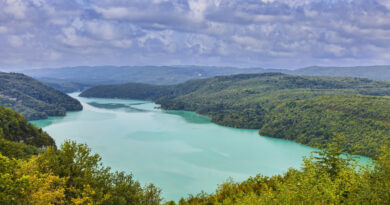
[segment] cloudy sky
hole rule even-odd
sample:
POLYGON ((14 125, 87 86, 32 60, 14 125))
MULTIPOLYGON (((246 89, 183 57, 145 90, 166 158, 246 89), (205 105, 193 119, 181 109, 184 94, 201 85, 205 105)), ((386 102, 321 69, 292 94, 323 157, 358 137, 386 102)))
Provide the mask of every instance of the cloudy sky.
POLYGON ((54 67, 84 65, 226 65, 246 67, 253 66, 272 68, 293 68, 312 65, 334 65, 341 66, 390 64, 390 0, 0 0, 0 68, 54 67))

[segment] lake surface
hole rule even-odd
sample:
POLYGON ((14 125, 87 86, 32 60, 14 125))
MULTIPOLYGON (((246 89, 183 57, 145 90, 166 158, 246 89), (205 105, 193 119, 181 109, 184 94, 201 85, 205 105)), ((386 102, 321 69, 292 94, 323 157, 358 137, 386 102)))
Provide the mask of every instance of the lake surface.
POLYGON ((231 177, 236 181, 241 181, 257 174, 270 176, 286 172, 290 167, 299 168, 302 162, 302 156, 308 156, 315 149, 289 141, 259 136, 257 130, 229 128, 211 123, 209 118, 185 111, 165 111, 155 108, 157 105, 152 102, 137 100, 82 98, 75 93, 70 95, 81 101, 84 109, 78 112, 68 112, 66 117, 51 117, 46 120, 34 121, 33 123, 41 127, 53 137, 59 146, 66 139, 74 140, 81 143, 87 143, 93 151, 101 155, 105 165, 110 166, 114 169, 134 174, 135 178, 143 184, 152 183, 163 189, 163 197, 168 200, 177 200, 181 197, 198 193, 202 190, 210 193, 214 191, 219 184, 231 177))

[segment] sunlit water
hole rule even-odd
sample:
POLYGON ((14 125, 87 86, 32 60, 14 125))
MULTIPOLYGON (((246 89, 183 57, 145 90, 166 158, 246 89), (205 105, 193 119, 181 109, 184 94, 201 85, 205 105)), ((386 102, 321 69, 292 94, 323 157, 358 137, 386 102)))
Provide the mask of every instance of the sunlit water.
POLYGON ((214 191, 218 185, 230 177, 237 181, 241 181, 257 174, 270 176, 286 172, 290 167, 299 168, 302 162, 302 158, 309 155, 315 149, 289 141, 259 136, 257 130, 239 129, 220 126, 210 122, 208 118, 191 112, 181 111, 164 111, 156 108, 157 105, 152 102, 137 100, 82 98, 75 93, 70 95, 81 101, 83 105, 83 111, 75 112, 68 112, 66 117, 51 117, 46 120, 34 121, 33 123, 41 127, 51 135, 56 141, 57 145, 61 144, 64 140, 69 139, 88 144, 92 150, 102 156, 104 164, 110 166, 115 170, 119 170, 134 174, 135 178, 143 184, 152 183, 163 189, 163 197, 168 200, 176 200, 189 194, 195 194, 203 190, 210 193, 214 191))

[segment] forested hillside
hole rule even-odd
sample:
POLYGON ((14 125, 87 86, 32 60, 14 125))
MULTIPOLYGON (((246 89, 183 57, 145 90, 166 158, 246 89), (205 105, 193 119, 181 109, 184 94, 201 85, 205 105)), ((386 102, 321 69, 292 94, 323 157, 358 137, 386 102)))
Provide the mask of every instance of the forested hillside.
POLYGON ((38 148, 43 148, 49 146, 55 146, 55 142, 48 134, 29 123, 23 116, 9 108, 4 107, 0 105, 0 153, 8 157, 24 158, 38 152, 38 148))
POLYGON ((49 116, 64 116, 67 111, 81 110, 82 108, 80 102, 48 86, 43 84, 36 80, 23 74, 11 73, 0 73, 0 105, 9 107, 25 116, 29 120, 45 119, 49 116))
POLYGON ((228 76, 222 76, 208 79, 192 80, 178 85, 158 86, 131 83, 119 85, 96 86, 85 91, 80 95, 86 97, 127 98, 134 98, 152 100, 160 104, 163 109, 182 110, 194 111, 211 117, 213 122, 232 127, 260 129, 260 134, 267 136, 293 140, 303 144, 319 147, 325 146, 330 136, 339 133, 348 136, 344 148, 347 152, 369 156, 375 156, 381 144, 390 141, 390 120, 388 111, 390 107, 390 98, 383 96, 390 96, 390 82, 355 78, 310 77, 289 75, 277 73, 266 73, 264 74, 247 74, 228 76))

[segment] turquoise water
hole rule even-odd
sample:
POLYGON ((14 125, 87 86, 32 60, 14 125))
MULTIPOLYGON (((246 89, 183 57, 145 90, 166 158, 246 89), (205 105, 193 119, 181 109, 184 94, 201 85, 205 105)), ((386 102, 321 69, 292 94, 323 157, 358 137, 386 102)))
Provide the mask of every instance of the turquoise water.
POLYGON ((78 112, 68 112, 66 117, 51 117, 46 120, 34 121, 33 123, 41 127, 53 137, 58 145, 67 139, 75 140, 82 143, 87 143, 94 151, 102 156, 104 164, 110 166, 115 170, 119 170, 134 174, 135 178, 144 184, 152 183, 163 189, 163 197, 169 200, 176 200, 189 194, 195 194, 203 190, 210 193, 214 191, 219 184, 231 177, 237 182, 258 174, 270 176, 286 172, 290 167, 299 168, 302 162, 302 156, 308 156, 315 149, 289 141, 259 136, 257 130, 239 129, 220 126, 210 122, 210 119, 192 112, 180 111, 165 111, 154 108, 158 106, 152 102, 137 100, 81 98, 76 93, 70 95, 81 101, 84 109, 78 112))

